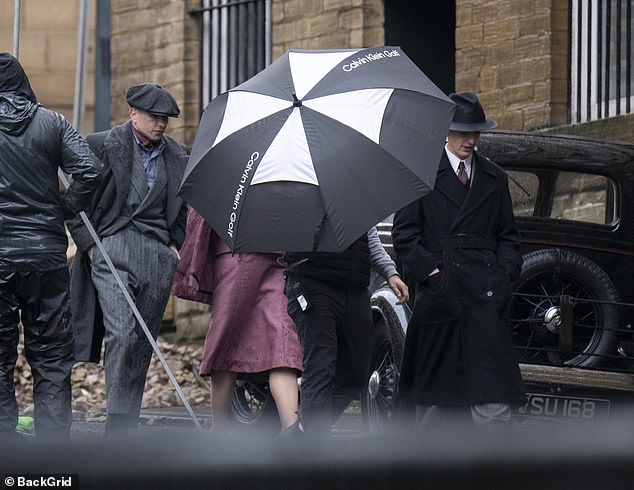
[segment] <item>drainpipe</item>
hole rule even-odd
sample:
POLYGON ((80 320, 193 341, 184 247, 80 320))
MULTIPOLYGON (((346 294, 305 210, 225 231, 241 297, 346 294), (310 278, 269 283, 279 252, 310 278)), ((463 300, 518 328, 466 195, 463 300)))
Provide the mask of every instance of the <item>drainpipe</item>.
POLYGON ((13 55, 17 60, 19 57, 19 46, 20 24, 20 0, 14 0, 14 12, 13 35, 13 55))
POLYGON ((72 123, 77 132, 82 133, 84 120, 85 106, 84 88, 86 75, 86 54, 87 36, 88 0, 80 0, 78 27, 77 50, 73 109, 73 118, 72 123))

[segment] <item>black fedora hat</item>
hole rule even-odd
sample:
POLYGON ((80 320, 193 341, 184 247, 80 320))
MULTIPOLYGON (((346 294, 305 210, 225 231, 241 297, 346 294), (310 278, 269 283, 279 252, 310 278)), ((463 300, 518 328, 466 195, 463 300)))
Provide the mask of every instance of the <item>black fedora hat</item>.
POLYGON ((151 83, 145 83, 129 87, 126 97, 126 101, 131 107, 139 109, 153 115, 157 116, 178 117, 181 112, 176 101, 172 95, 160 85, 151 83))
POLYGON ((476 132, 483 131, 495 128, 497 125, 496 121, 486 117, 483 109, 476 95, 471 92, 464 92, 460 93, 452 93, 448 96, 456 105, 456 109, 449 130, 463 132, 476 132))

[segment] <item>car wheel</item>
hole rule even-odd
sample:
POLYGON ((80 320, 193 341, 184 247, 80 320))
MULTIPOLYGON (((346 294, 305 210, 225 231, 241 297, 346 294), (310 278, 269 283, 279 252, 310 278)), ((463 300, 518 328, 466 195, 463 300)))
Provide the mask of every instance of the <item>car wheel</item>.
POLYGON ((384 432, 389 423, 392 416, 396 401, 400 363, 404 341, 404 332, 395 313, 387 302, 381 305, 381 298, 373 300, 373 313, 374 327, 373 332, 371 366, 367 384, 361 398, 362 413, 365 425, 371 433, 378 434, 384 432))
POLYGON ((599 266, 585 256, 570 251, 557 249, 544 249, 526 253, 520 277, 513 285, 513 293, 509 313, 511 321, 513 341, 522 361, 532 363, 588 367, 597 365, 613 354, 616 347, 619 312, 615 303, 619 301, 617 292, 611 280, 599 266), (561 326, 569 311, 571 315, 572 332, 562 332, 561 326))
POLYGON ((230 408, 230 421, 233 428, 239 430, 274 430, 275 424, 279 424, 274 400, 270 392, 268 383, 264 381, 246 381, 238 380, 236 384, 230 408))

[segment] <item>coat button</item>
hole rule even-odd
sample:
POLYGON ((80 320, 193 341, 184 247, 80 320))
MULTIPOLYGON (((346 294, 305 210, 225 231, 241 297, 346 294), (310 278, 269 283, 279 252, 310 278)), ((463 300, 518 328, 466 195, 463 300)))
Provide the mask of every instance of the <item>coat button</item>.
POLYGON ((491 291, 487 291, 486 294, 487 297, 491 297, 493 296, 493 292, 491 291))

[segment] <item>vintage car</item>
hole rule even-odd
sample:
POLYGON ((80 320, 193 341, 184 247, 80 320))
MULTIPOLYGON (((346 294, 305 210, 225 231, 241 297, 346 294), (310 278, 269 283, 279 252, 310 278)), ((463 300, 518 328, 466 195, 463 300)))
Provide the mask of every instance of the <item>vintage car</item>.
MULTIPOLYGON (((481 134, 478 150, 508 172, 516 220, 521 233, 524 264, 520 278, 514 284, 509 316, 511 333, 529 396, 527 404, 514 413, 519 420, 595 420, 611 416, 634 399, 634 340, 632 328, 634 321, 634 145, 595 141, 574 137, 502 132, 481 134)), ((390 290, 375 280, 372 285, 373 337, 374 349, 367 387, 361 397, 362 415, 372 432, 381 432, 389 422, 395 402, 400 362, 411 305, 398 305, 390 290)), ((258 422, 263 413, 273 409, 266 384, 243 383, 237 388, 232 413, 239 426, 258 422)), ((379 234, 386 249, 395 259, 391 242, 391 222, 390 217, 378 225, 379 234)))

